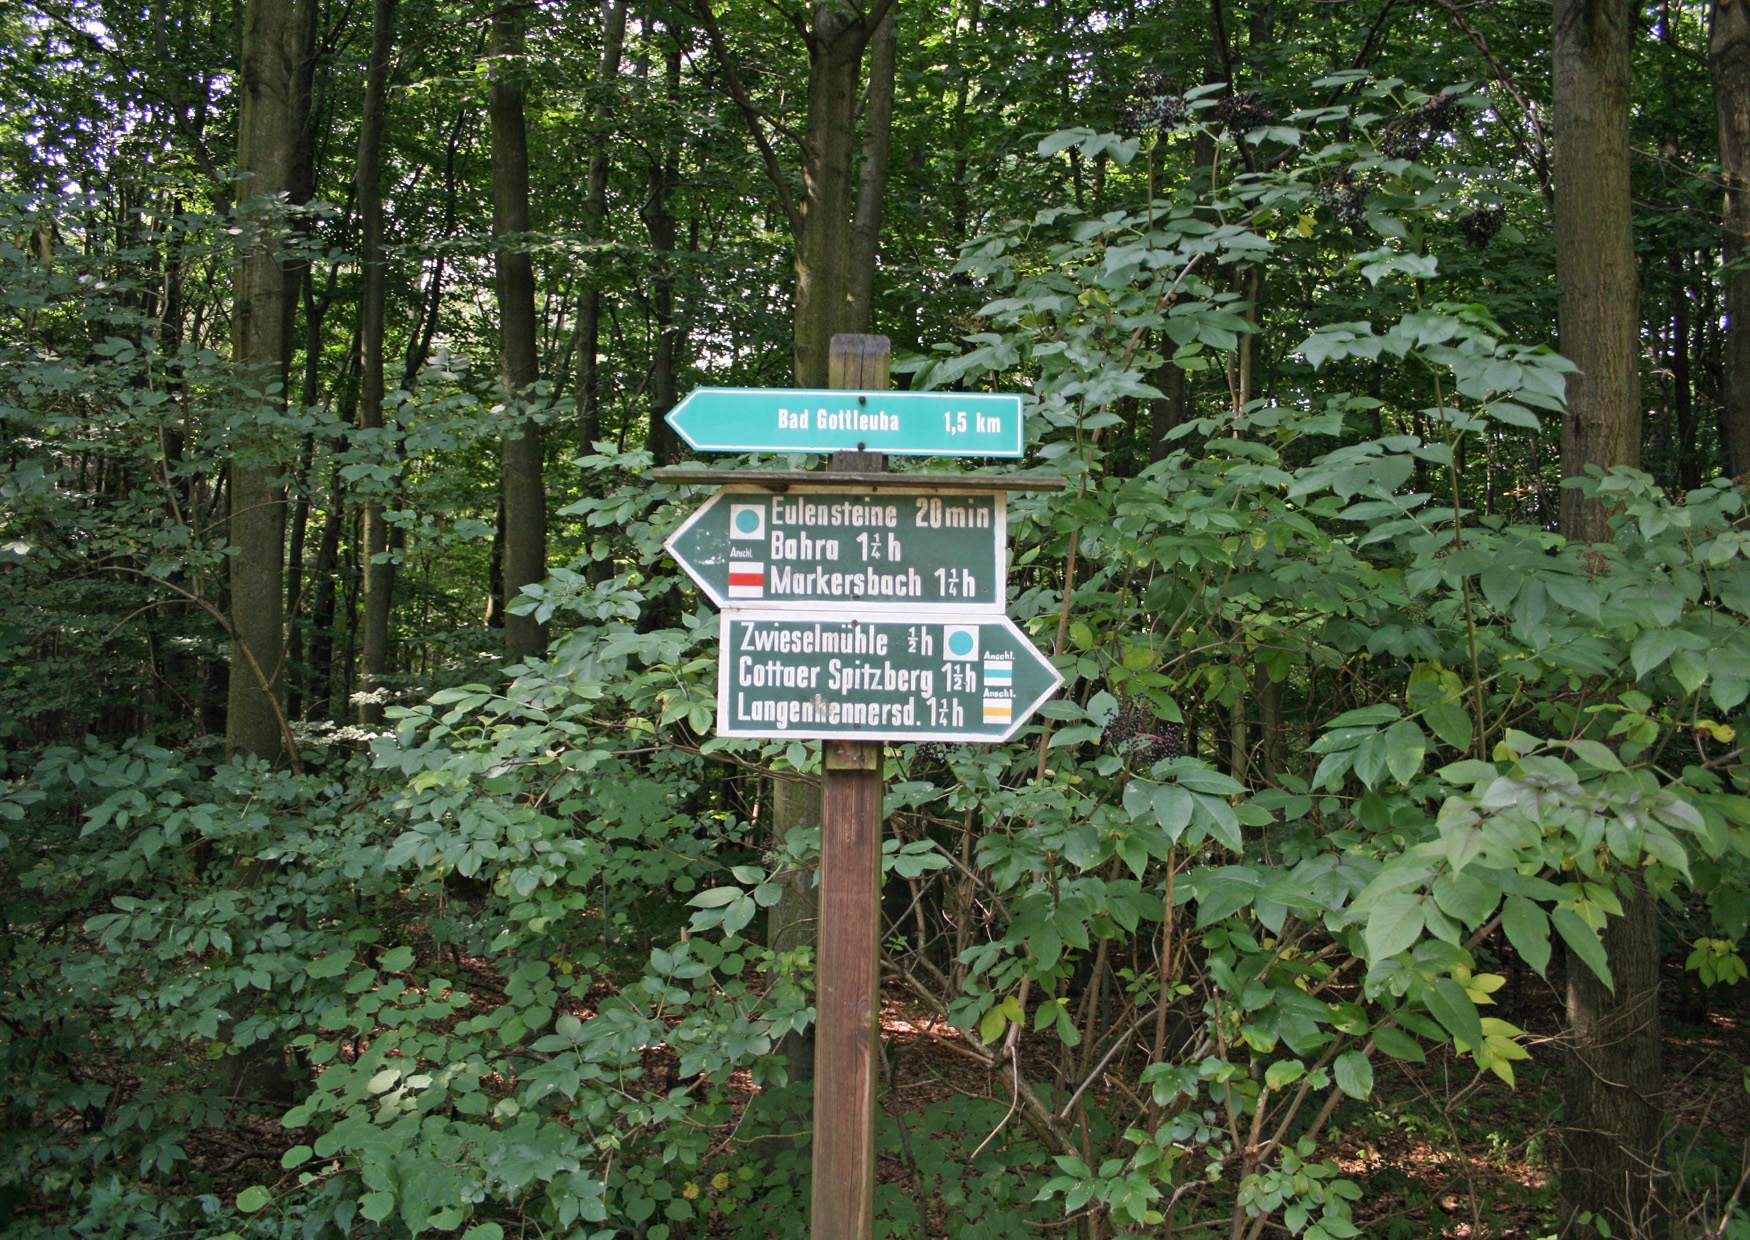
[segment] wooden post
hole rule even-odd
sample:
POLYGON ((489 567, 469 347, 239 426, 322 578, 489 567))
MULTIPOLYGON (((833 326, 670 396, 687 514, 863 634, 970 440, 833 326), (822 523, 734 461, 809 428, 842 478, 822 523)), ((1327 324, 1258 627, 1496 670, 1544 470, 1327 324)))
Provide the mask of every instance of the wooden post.
MULTIPOLYGON (((884 783, 881 742, 827 741, 822 755, 822 832, 818 912, 811 1222, 812 1240, 865 1240, 873 1235, 876 1154, 881 846, 884 783)), ((885 336, 838 334, 831 341, 829 386, 841 389, 884 390, 890 385, 890 344, 885 336)), ((876 473, 886 468, 881 453, 835 452, 830 465, 833 470, 876 473)))

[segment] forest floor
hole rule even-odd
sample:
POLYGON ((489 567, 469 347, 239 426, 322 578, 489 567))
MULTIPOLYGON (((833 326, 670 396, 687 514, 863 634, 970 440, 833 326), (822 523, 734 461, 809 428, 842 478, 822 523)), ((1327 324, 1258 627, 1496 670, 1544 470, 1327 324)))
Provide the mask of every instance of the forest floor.
MULTIPOLYGON (((1513 1090, 1448 1053, 1432 1053, 1422 1065, 1377 1056, 1374 1096, 1340 1105, 1326 1133, 1340 1167, 1364 1189, 1353 1216, 1365 1237, 1387 1240, 1535 1240, 1556 1234, 1554 1135, 1560 1103, 1562 987, 1527 974, 1497 992, 1497 1013, 1528 1031, 1532 1058, 1519 1062, 1513 1090)), ((1030 1141, 1024 1114, 1005 1119, 1012 1101, 1007 1074, 987 1068, 966 1052, 959 1034, 914 1006, 890 997, 883 1002, 884 1110, 900 1139, 883 1144, 877 1178, 917 1207, 920 1240, 957 1240, 965 1234, 991 1234, 964 1222, 969 1215, 1026 1208, 1029 1228, 1041 1234, 1075 1235, 1053 1227, 1054 1209, 990 1191, 1007 1173, 1001 1164, 984 1170, 980 1188, 965 1155, 1000 1121, 1008 1126, 1004 1140, 1030 1141), (957 1114, 966 1127, 945 1133, 942 1115, 957 1114), (981 1100, 981 1106, 952 1105, 963 1099, 981 1100)), ((1685 1009, 1682 975, 1673 971, 1664 987, 1664 1050, 1670 1124, 1668 1205, 1674 1238, 1724 1235, 1720 1214, 1750 1165, 1750 1081, 1741 1065, 1750 1044, 1750 984, 1715 999, 1714 1010, 1685 1009)), ((279 1158, 287 1147, 310 1136, 283 1130, 272 1115, 234 1113, 227 1125, 196 1130, 187 1142, 191 1170, 227 1197, 253 1184, 280 1181, 279 1158)), ((1121 1119, 1137 1110, 1120 1081, 1133 1081, 1142 1065, 1119 1060, 1092 1086, 1090 1097, 1121 1119)), ((478 1006, 491 1007, 502 992, 489 962, 470 958, 463 967, 478 1006)), ((1059 1053, 1054 1036, 1048 1033, 1023 1038, 1022 1061, 1045 1065, 1059 1053)), ((130 1096, 140 1084, 130 1065, 110 1064, 89 1072, 130 1096)), ((672 1055, 653 1047, 646 1059, 654 1081, 673 1080, 672 1055)), ((687 1231, 675 1235, 719 1235, 715 1229, 687 1231)), ((1042 1161, 1037 1144, 1026 1155, 1042 1161)), ((1271 1239, 1288 1233, 1272 1225, 1271 1239)))
MULTIPOLYGON (((1445 1049, 1418 1065, 1375 1055, 1376 1083, 1372 1099, 1342 1103, 1327 1130, 1340 1168, 1364 1188, 1353 1218, 1370 1239, 1538 1240, 1558 1232, 1554 1129, 1559 1124, 1564 1003, 1560 977, 1547 981, 1528 974, 1496 994, 1504 1002, 1484 1014, 1501 1016, 1527 1030, 1532 1059, 1518 1062, 1514 1089, 1445 1049)), ((1682 974, 1673 969, 1661 991, 1669 1125, 1667 1203, 1674 1238, 1724 1236, 1722 1213, 1750 1170, 1750 1081, 1741 1065, 1750 1046, 1750 985, 1714 999, 1716 1010, 1685 1009, 1682 974)), ((883 1005, 884 1036, 896 1077, 886 1096, 886 1114, 899 1121, 957 1094, 1009 1105, 1007 1076, 985 1069, 951 1047, 958 1034, 891 1000, 883 1005)), ((883 1157, 881 1179, 927 1198, 931 1186, 900 1158, 883 1157)), ((933 1240, 956 1237, 951 1208, 938 1200, 924 1204, 933 1240)), ((1093 1095, 1123 1113, 1123 1101, 1109 1085, 1096 1083, 1093 1095)), ((1055 1058, 1055 1041, 1048 1033, 1037 1039, 1037 1063, 1055 1058)), ((1118 1062, 1107 1071, 1133 1080, 1141 1065, 1118 1062)), ((1271 1226, 1268 1236, 1289 1234, 1271 1226)))

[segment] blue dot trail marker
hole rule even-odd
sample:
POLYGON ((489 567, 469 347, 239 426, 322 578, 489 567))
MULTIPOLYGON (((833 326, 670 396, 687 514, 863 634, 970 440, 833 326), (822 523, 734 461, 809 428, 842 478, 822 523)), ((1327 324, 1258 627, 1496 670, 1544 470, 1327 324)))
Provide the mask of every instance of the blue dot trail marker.
POLYGON ((823 453, 850 451, 919 456, 1020 458, 1023 454, 1022 400, 1014 394, 874 390, 701 388, 690 393, 666 414, 667 423, 694 451, 823 453))

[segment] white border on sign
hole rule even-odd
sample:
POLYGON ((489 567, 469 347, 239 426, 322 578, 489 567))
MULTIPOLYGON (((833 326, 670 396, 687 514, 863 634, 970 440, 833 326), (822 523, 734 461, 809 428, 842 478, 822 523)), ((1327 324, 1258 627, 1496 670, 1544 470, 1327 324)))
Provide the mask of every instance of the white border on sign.
MULTIPOLYGON (((852 618, 844 612, 825 609, 780 609, 743 607, 723 610, 720 619, 717 721, 715 735, 728 738, 763 739, 886 741, 935 741, 996 744, 1008 741, 1029 721, 1040 706, 1057 692, 1065 681, 1048 656, 1038 650, 1012 620, 1003 614, 972 613, 966 623, 1000 625, 1019 646, 1032 653, 1052 675, 1052 684, 1024 705, 1014 698, 1017 708, 1007 729, 1001 733, 968 735, 964 730, 873 731, 869 729, 777 728, 774 724, 736 731, 726 720, 729 710, 729 625, 736 622, 843 623, 852 618)), ((943 624, 940 614, 912 612, 903 614, 885 613, 870 618, 873 624, 943 624)))
POLYGON ((776 398, 816 399, 827 398, 842 400, 847 397, 899 397, 920 403, 931 397, 948 397, 980 403, 1011 401, 1016 429, 1013 449, 1006 447, 956 451, 951 448, 912 448, 878 447, 867 450, 887 455, 934 457, 968 457, 1016 459, 1024 456, 1023 403, 1021 395, 1009 393, 964 393, 928 391, 840 389, 793 389, 734 387, 703 387, 692 390, 663 416, 665 421, 694 451, 727 453, 768 451, 774 452, 819 454, 858 449, 854 434, 840 447, 800 448, 792 444, 739 444, 735 446, 703 446, 679 424, 678 417, 693 397, 717 394, 740 395, 767 395, 776 398))
POLYGON ((677 563, 712 604, 720 610, 755 607, 774 610, 802 609, 856 614, 903 612, 911 614, 958 615, 974 613, 981 617, 994 613, 1001 614, 1006 606, 1006 568, 1008 535, 1006 508, 1007 491, 989 491, 978 488, 934 487, 900 488, 896 487, 866 488, 844 483, 824 484, 796 483, 782 493, 909 496, 948 495, 995 496, 995 521, 991 579, 994 583, 994 597, 991 602, 913 603, 903 601, 857 600, 838 602, 829 600, 735 599, 718 592, 675 548, 678 540, 718 504, 730 502, 736 495, 773 495, 771 488, 748 484, 732 484, 721 487, 680 525, 663 544, 664 551, 677 563))

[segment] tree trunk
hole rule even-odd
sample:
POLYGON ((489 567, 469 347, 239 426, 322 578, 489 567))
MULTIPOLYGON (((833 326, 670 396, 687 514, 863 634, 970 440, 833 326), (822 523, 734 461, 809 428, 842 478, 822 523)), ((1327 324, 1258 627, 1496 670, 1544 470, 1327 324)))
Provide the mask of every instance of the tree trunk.
POLYGON ((849 304, 844 331, 866 334, 871 322, 875 271, 878 254, 883 202, 887 185, 897 58, 897 17, 890 8, 873 36, 870 48, 868 78, 863 112, 864 136, 856 206, 853 220, 849 266, 849 304))
MULTIPOLYGON (((589 163, 581 229, 585 243, 599 242, 605 222, 613 140, 613 127, 626 20, 626 0, 604 0, 602 7, 603 25, 603 48, 596 85, 595 122, 599 133, 589 163)), ((600 433, 599 384, 599 357, 601 294, 597 255, 587 257, 579 311, 577 391, 576 398, 581 447, 587 453, 600 433)))
MULTIPOLYGON (((791 952, 814 945, 816 912, 813 871, 804 869, 789 871, 780 887, 780 899, 767 910, 767 946, 775 953, 791 952)), ((773 843, 780 846, 790 830, 818 827, 821 820, 821 792, 819 783, 775 779, 770 781, 770 800, 773 843)), ((811 1031, 786 1033, 776 1050, 785 1056, 790 1080, 806 1082, 813 1078, 813 1036, 811 1031)))
POLYGON ((955 89, 948 130, 954 153, 951 182, 946 188, 950 236, 957 239, 968 237, 971 198, 968 180, 969 159, 966 121, 974 70, 960 55, 962 38, 974 44, 981 36, 982 0, 967 0, 964 11, 955 13, 949 32, 949 64, 955 76, 955 89))
POLYGON ((1170 433, 1188 419, 1191 412, 1191 381, 1189 375, 1170 359, 1175 347, 1170 340, 1162 340, 1169 359, 1156 369, 1154 383, 1164 395, 1149 402, 1151 414, 1150 437, 1150 463, 1166 458, 1173 448, 1170 433))
MULTIPOLYGON (((292 506, 289 548, 286 558, 286 607, 287 611, 285 645, 287 664, 285 691, 285 711, 288 719, 299 718, 303 685, 298 660, 303 647, 302 618, 303 572, 314 472, 314 436, 306 433, 302 438, 299 462, 294 481, 295 500, 292 506)), ((305 400, 306 407, 314 402, 305 400)))
POLYGON ((1563 1081, 1564 1113, 1559 1152, 1565 1217, 1573 1228, 1562 1234, 1587 1237, 1604 1235, 1600 1229, 1573 1221, 1582 1211, 1607 1220, 1611 1237, 1641 1240, 1666 1234, 1659 1151, 1663 1112, 1658 983, 1659 963, 1656 903, 1638 881, 1624 900, 1624 915, 1610 920, 1601 936, 1616 989, 1608 990, 1576 955, 1567 954, 1567 1011, 1571 1048, 1563 1081))
MULTIPOLYGON (((441 249, 435 256, 423 296, 424 309, 409 335, 404 355, 401 387, 410 391, 414 388, 420 372, 428 360, 435 336, 443 298, 446 263, 441 249)), ((457 191, 456 162, 463 131, 470 114, 466 108, 458 112, 452 125, 446 151, 443 199, 443 221, 439 234, 439 240, 447 241, 455 235, 457 208, 457 191)))
MULTIPOLYGON (((356 177, 362 234, 361 359, 359 426, 367 450, 383 456, 384 354, 386 266, 383 243, 382 141, 386 110, 386 88, 395 33, 397 0, 374 0, 373 33, 361 124, 356 177)), ((362 513, 362 616, 359 724, 372 727, 382 722, 385 708, 378 694, 387 669, 393 584, 383 496, 374 490, 367 494, 362 513)), ((366 486, 381 486, 372 479, 366 486)))
MULTIPOLYGON (((284 610, 283 565, 286 516, 284 487, 276 480, 287 447, 270 424, 285 398, 297 284, 275 254, 275 229, 267 229, 241 253, 237 264, 232 356, 248 388, 261 394, 261 424, 242 428, 230 467, 229 541, 235 548, 229 570, 232 648, 228 684, 227 750, 271 757, 287 754, 281 696, 284 673, 284 610)), ((308 65, 314 54, 316 0, 249 0, 243 15, 237 164, 248 176, 239 199, 259 203, 278 193, 293 193, 305 183, 302 136, 308 109, 308 65)), ((258 213, 260 224, 271 223, 271 213, 258 213)))
POLYGON ((532 264, 525 245, 529 226, 528 160, 522 83, 523 7, 509 3, 495 11, 492 28, 493 67, 489 95, 496 286, 500 320, 502 378, 520 425, 505 434, 502 446, 503 611, 506 646, 514 656, 538 657, 545 652, 546 629, 530 615, 514 615, 509 609, 526 585, 538 583, 545 576, 545 507, 541 426, 523 413, 522 403, 538 376, 536 323, 532 264))
POLYGON ((1677 474, 1679 484, 1686 492, 1700 487, 1705 473, 1698 446, 1698 426, 1694 405, 1690 358, 1689 288, 1682 256, 1675 250, 1669 254, 1668 263, 1672 281, 1671 304, 1672 319, 1669 359, 1672 387, 1672 403, 1676 426, 1677 474))
POLYGON ((341 538, 344 520, 344 498, 339 465, 335 463, 331 471, 321 536, 311 576, 314 584, 313 601, 310 609, 306 719, 313 721, 332 716, 334 631, 336 607, 336 589, 341 538))
POLYGON ((1750 0, 1715 0, 1712 11, 1710 49, 1722 173, 1726 185, 1723 216, 1726 302, 1722 423, 1726 432, 1729 466, 1734 478, 1750 473, 1750 0))
MULTIPOLYGON (((1572 479, 1590 466, 1638 465, 1640 452, 1639 319, 1629 180, 1630 8, 1627 0, 1555 0, 1552 63, 1555 141, 1555 221, 1561 345, 1579 369, 1568 377, 1562 475, 1572 479)), ((1559 1154, 1567 1236, 1604 1235, 1581 1215, 1605 1220, 1613 1237, 1660 1235, 1656 1170, 1661 1125, 1657 926, 1654 902, 1637 883, 1622 916, 1609 922, 1603 937, 1616 988, 1607 990, 1576 955, 1569 954, 1566 971, 1570 1046, 1559 1154)), ((1609 536, 1605 506, 1565 488, 1561 498, 1561 531, 1572 541, 1598 542, 1609 536)))
POLYGON ((850 308, 851 171, 855 132, 855 112, 860 62, 869 33, 857 9, 834 0, 814 0, 810 41, 810 73, 802 168, 803 190, 795 259, 796 287, 793 334, 795 376, 800 387, 826 387, 831 336, 846 329, 850 308))
MULTIPOLYGON (((679 344, 675 308, 675 252, 677 231, 672 198, 679 182, 679 134, 671 130, 648 167, 648 195, 642 212, 654 256, 650 300, 655 336, 653 343, 647 446, 658 464, 670 463, 678 456, 676 437, 663 418, 676 402, 676 370, 679 344)), ((665 96, 671 109, 678 103, 682 54, 677 35, 665 52, 665 96)))
MULTIPOLYGON (((1562 465, 1563 478, 1584 477, 1587 467, 1638 466, 1641 442, 1637 278, 1631 228, 1628 128, 1630 10, 1626 0, 1557 0, 1554 12, 1553 65, 1556 192, 1554 206, 1561 348, 1579 369, 1568 377, 1562 465)), ((1608 536, 1605 507, 1569 488, 1561 493, 1561 528, 1570 539, 1599 542, 1608 536)))

